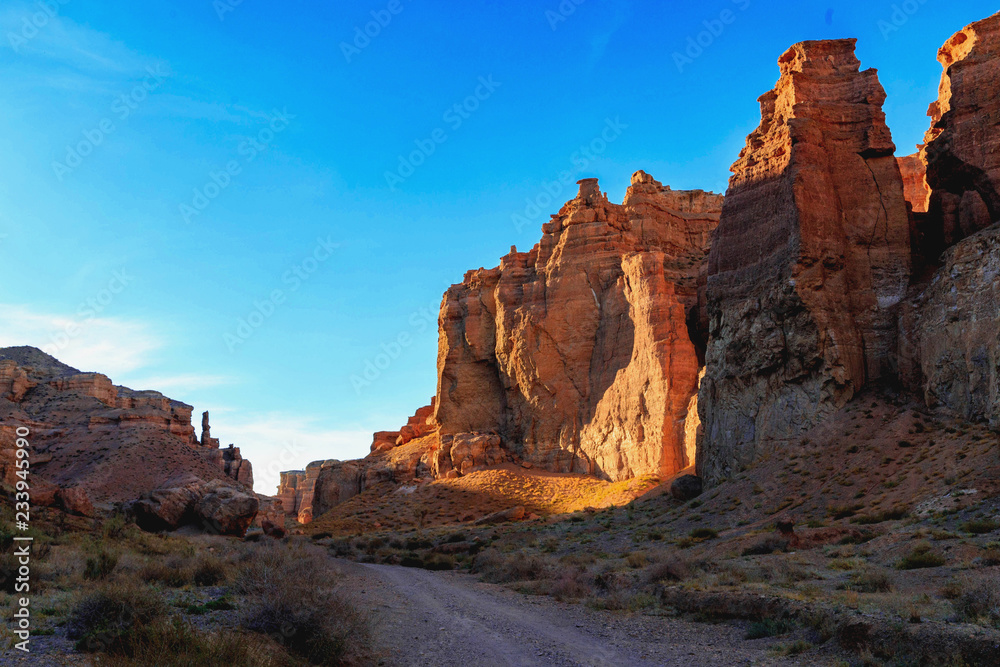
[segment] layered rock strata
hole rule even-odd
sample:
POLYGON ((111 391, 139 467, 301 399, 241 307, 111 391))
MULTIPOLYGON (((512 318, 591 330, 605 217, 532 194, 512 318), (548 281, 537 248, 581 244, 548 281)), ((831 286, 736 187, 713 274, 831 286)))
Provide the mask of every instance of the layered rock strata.
POLYGON ((70 512, 88 517, 137 500, 158 489, 165 488, 180 475, 190 475, 204 484, 217 481, 241 494, 252 496, 252 468, 235 447, 219 451, 217 441, 206 434, 200 442, 191 423, 193 408, 154 391, 135 391, 115 384, 105 375, 80 372, 31 347, 0 348, 0 473, 6 486, 15 484, 16 428, 24 427, 30 430, 32 485, 32 501, 36 504, 57 505, 70 512))
POLYGON ((1000 158, 1000 13, 972 24, 952 36, 939 51, 938 58, 944 68, 938 99, 930 108, 931 125, 920 155, 926 166, 926 180, 930 188, 928 213, 921 219, 923 252, 934 259, 935 274, 915 282, 900 323, 901 378, 905 385, 922 394, 929 406, 945 406, 968 420, 985 421, 1000 430, 1000 294, 997 286, 1000 264, 1000 158))
POLYGON ((987 421, 995 430, 1000 428, 1000 289, 1000 227, 993 226, 962 241, 945 253, 943 266, 929 283, 908 303, 901 321, 901 375, 905 383, 921 392, 929 406, 945 406, 970 421, 987 421))
POLYGON ((699 396, 699 410, 704 429, 697 471, 711 482, 725 478, 753 459, 762 445, 792 438, 847 402, 865 384, 891 372, 895 363, 897 316, 910 276, 910 229, 902 179, 882 107, 886 96, 874 69, 862 71, 854 52, 855 40, 800 42, 779 58, 781 76, 775 88, 760 98, 762 118, 736 163, 709 259, 705 293, 709 326, 706 375, 699 396))
POLYGON ((938 58, 944 69, 939 91, 939 99, 930 106, 931 127, 926 136, 921 156, 926 166, 928 183, 932 191, 929 201, 929 213, 938 222, 937 233, 931 240, 939 252, 970 235, 1000 221, 1000 62, 1000 12, 989 18, 972 24, 952 36, 939 51, 938 58))
POLYGON ((684 425, 691 397, 696 393, 699 369, 697 328, 697 279, 721 210, 722 196, 701 192, 674 192, 643 172, 635 173, 623 205, 611 204, 593 179, 581 180, 579 195, 543 226, 543 240, 527 253, 510 252, 496 269, 471 271, 445 294, 440 319, 436 421, 443 435, 482 433, 497 435, 514 456, 554 471, 590 473, 613 481, 646 474, 667 476, 689 464, 684 446, 684 425))

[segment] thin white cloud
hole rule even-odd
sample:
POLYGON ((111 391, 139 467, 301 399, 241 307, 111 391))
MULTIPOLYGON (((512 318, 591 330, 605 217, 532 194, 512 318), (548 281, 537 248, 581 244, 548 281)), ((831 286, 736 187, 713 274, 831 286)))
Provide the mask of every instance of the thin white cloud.
POLYGON ((122 75, 132 75, 143 71, 149 66, 154 66, 159 62, 137 52, 103 32, 76 22, 63 14, 47 12, 37 3, 16 2, 5 2, 0 14, 0 44, 24 58, 38 59, 61 64, 83 71, 122 75))
POLYGON ((236 411, 211 410, 212 436, 220 438, 223 447, 231 443, 241 448, 241 454, 253 463, 256 492, 271 495, 276 492, 281 472, 305 468, 310 462, 331 459, 345 460, 359 458, 368 454, 372 438, 372 430, 340 430, 325 428, 318 418, 300 415, 272 413, 247 417, 236 411))
POLYGON ((147 365, 152 355, 163 347, 163 341, 143 322, 111 317, 71 317, 61 314, 43 312, 19 305, 0 304, 0 347, 29 345, 39 348, 67 364, 85 371, 101 372, 115 379, 133 372, 147 365))
POLYGON ((151 389, 167 394, 172 390, 191 391, 233 384, 235 379, 225 376, 211 375, 187 374, 172 376, 124 376, 117 382, 136 390, 144 390, 151 389))

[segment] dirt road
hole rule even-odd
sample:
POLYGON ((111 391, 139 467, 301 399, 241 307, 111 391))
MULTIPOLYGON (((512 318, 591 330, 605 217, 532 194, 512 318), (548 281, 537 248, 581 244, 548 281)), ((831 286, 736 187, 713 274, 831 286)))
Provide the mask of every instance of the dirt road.
POLYGON ((779 641, 774 639, 744 641, 742 629, 729 625, 707 625, 638 614, 615 614, 591 610, 584 605, 559 603, 547 597, 525 596, 500 587, 481 583, 469 575, 378 565, 363 565, 337 561, 352 581, 359 585, 367 607, 376 613, 376 637, 383 665, 415 666, 420 665, 475 667, 486 666, 569 665, 641 667, 675 665, 693 666, 778 665, 803 664, 793 659, 778 657, 768 649, 779 641))

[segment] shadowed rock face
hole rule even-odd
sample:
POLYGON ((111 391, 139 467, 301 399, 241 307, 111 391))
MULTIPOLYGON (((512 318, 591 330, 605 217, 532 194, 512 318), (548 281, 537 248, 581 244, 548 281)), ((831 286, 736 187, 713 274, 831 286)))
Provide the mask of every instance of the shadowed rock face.
POLYGON ((866 382, 882 377, 894 364, 898 305, 906 293, 910 270, 909 219, 894 145, 881 108, 886 96, 874 70, 862 71, 854 52, 855 39, 797 43, 778 60, 782 74, 775 88, 760 98, 763 119, 736 163, 709 259, 705 301, 709 323, 706 375, 698 399, 704 433, 698 463, 699 473, 711 482, 726 478, 755 456, 762 443, 790 439, 848 401, 866 382))
POLYGON ((944 405, 970 421, 987 421, 993 429, 1000 429, 1000 282, 1000 228, 994 226, 963 240, 945 253, 944 265, 907 305, 901 323, 901 374, 905 384, 922 393, 929 406, 944 405))
POLYGON ((482 433, 499 435, 514 456, 554 471, 591 473, 614 481, 644 474, 669 475, 689 464, 684 449, 684 421, 698 382, 698 351, 688 330, 688 321, 697 322, 697 279, 721 208, 722 196, 701 192, 673 192, 642 172, 637 172, 623 205, 611 204, 593 179, 581 181, 579 195, 543 226, 543 239, 528 253, 509 253, 495 269, 473 271, 445 294, 440 317, 436 420, 442 434, 482 433))
POLYGON ((1000 133, 996 130, 1000 121, 1000 13, 972 24, 950 38, 939 51, 938 58, 944 68, 937 101, 931 105, 928 113, 932 121, 921 156, 927 166, 927 181, 932 189, 929 211, 938 224, 936 239, 938 253, 960 240, 1000 220, 1000 133))
POLYGON ((938 58, 944 68, 938 99, 929 109, 932 122, 921 157, 926 163, 927 181, 931 188, 929 211, 921 221, 923 250, 937 271, 914 286, 900 323, 901 378, 905 385, 923 395, 929 405, 946 406, 967 419, 987 421, 994 429, 1000 429, 1000 295, 997 282, 1000 275, 1000 232, 995 224, 1000 218, 1000 57, 1000 13, 971 25, 952 36, 939 51, 938 58))

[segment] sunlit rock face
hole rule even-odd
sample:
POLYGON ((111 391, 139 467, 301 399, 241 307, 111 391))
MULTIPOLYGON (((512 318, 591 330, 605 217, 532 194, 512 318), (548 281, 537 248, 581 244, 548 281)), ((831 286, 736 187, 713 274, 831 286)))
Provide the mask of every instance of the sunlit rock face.
POLYGON ((926 165, 927 181, 931 189, 928 211, 936 225, 930 237, 938 252, 1000 220, 1000 133, 996 130, 1000 122, 1000 12, 990 18, 971 24, 951 37, 939 51, 938 58, 944 69, 937 101, 930 106, 931 125, 920 155, 926 165))
POLYGON ((698 459, 698 472, 711 482, 724 479, 755 458, 762 446, 778 446, 845 404, 863 385, 892 371, 895 361, 897 318, 910 276, 910 229, 902 179, 882 107, 886 95, 874 70, 861 71, 853 40, 800 42, 779 58, 781 75, 775 88, 760 98, 762 119, 736 163, 709 258, 705 294, 708 324, 707 369, 698 400, 703 432, 698 459))
POLYGON ((643 171, 635 173, 623 205, 611 204, 594 179, 581 181, 579 195, 543 226, 543 239, 527 253, 510 252, 497 268, 473 271, 446 293, 441 311, 435 420, 444 435, 493 432, 513 455, 553 471, 590 473, 613 481, 646 474, 668 476, 692 463, 685 445, 685 421, 698 383, 700 348, 697 283, 721 211, 722 197, 701 191, 679 192, 663 186, 643 171))

